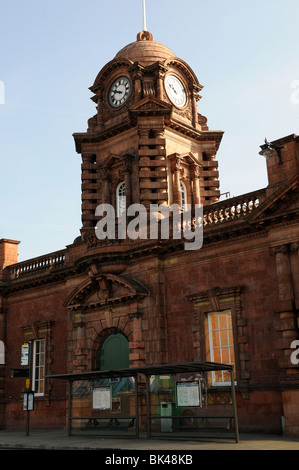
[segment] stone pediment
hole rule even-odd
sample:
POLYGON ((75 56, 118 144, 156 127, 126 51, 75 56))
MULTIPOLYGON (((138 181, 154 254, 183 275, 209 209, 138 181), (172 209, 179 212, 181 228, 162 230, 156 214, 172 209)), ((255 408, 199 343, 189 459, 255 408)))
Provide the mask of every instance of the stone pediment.
POLYGON ((299 208, 299 179, 297 175, 281 185, 271 192, 269 187, 258 191, 219 201, 217 203, 208 205, 204 207, 203 221, 205 241, 219 240, 230 239, 234 236, 243 235, 259 231, 264 229, 268 226, 294 223, 298 220, 299 208))
POLYGON ((181 154, 175 153, 168 156, 168 160, 169 159, 171 163, 171 167, 172 171, 176 171, 175 170, 178 165, 187 165, 193 167, 202 168, 203 164, 194 156, 192 152, 190 152, 186 154, 181 154))
POLYGON ((110 76, 113 71, 122 67, 128 67, 132 64, 130 60, 124 58, 122 59, 115 59, 115 58, 110 61, 101 69, 96 78, 93 85, 89 88, 92 92, 96 94, 97 93, 99 89, 103 89, 105 86, 107 78, 110 76))
POLYGON ((138 299, 149 295, 148 289, 139 282, 120 275, 106 274, 108 275, 100 275, 93 277, 87 279, 77 286, 65 301, 64 306, 73 310, 86 310, 104 307, 108 305, 117 304, 138 299))
MULTIPOLYGON (((196 92, 202 91, 203 87, 204 86, 200 84, 197 77, 191 67, 183 60, 177 57, 173 57, 166 60, 165 65, 166 66, 175 68, 179 70, 189 82, 190 86, 192 86, 196 92)), ((198 98, 201 99, 200 95, 198 98)))
POLYGON ((146 115, 149 113, 152 115, 166 115, 170 116, 172 112, 172 105, 164 102, 156 98, 151 97, 147 97, 140 101, 136 104, 130 107, 130 113, 134 115, 146 115))
POLYGON ((283 217, 285 218, 290 217, 299 212, 299 177, 296 175, 284 184, 281 185, 268 197, 249 215, 247 219, 249 223, 253 223, 267 219, 271 219, 277 217, 283 217))
POLYGON ((131 162, 134 157, 132 155, 126 154, 122 155, 116 154, 109 154, 107 158, 104 161, 102 167, 105 168, 109 168, 113 167, 122 166, 128 168, 130 167, 131 162))
POLYGON ((122 156, 117 154, 110 154, 104 161, 103 163, 103 167, 110 166, 112 166, 123 163, 122 162, 122 156))

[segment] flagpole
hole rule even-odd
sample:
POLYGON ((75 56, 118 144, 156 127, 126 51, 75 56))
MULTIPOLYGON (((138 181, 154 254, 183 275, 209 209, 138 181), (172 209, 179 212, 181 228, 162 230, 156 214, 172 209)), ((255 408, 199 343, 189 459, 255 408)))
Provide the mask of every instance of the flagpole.
POLYGON ((146 20, 146 11, 145 0, 143 0, 143 31, 147 31, 146 20))

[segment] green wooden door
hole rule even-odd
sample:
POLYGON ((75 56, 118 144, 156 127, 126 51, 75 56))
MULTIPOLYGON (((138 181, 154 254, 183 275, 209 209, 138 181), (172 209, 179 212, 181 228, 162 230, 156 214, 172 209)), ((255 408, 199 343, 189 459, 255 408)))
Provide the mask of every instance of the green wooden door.
POLYGON ((118 333, 109 335, 105 340, 102 346, 100 353, 100 358, 99 365, 100 370, 116 370, 125 368, 129 368, 129 343, 127 339, 124 335, 118 333))

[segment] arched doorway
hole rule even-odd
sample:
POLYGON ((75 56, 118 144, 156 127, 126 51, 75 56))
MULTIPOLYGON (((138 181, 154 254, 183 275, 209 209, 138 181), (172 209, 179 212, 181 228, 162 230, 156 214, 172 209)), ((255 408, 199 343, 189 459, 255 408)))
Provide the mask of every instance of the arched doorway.
POLYGON ((98 363, 98 369, 103 371, 104 370, 116 370, 120 369, 129 368, 130 361, 129 360, 129 343, 127 339, 123 334, 119 333, 112 333, 107 336, 102 344, 99 352, 98 363))
MULTIPOLYGON (((129 352, 129 342, 125 335, 117 330, 111 332, 111 331, 102 333, 107 335, 101 343, 97 353, 97 369, 103 371, 108 371, 126 369, 130 367, 129 352)), ((110 411, 113 421, 110 422, 127 423, 122 420, 118 422, 119 417, 122 413, 129 417, 132 413, 132 401, 134 394, 135 384, 131 377, 121 377, 123 378, 107 379, 101 380, 98 385, 105 386, 109 386, 111 391, 111 407, 110 411)), ((107 409, 104 413, 109 414, 107 409)))

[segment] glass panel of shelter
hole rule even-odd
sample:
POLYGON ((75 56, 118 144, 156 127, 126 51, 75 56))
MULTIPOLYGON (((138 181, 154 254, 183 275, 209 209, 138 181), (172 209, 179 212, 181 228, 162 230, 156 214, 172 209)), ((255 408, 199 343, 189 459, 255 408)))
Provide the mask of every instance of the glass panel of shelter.
POLYGON ((149 412, 150 416, 150 430, 151 436, 169 433, 180 433, 186 430, 197 430, 197 424, 195 416, 197 416, 201 409, 207 407, 207 382, 205 373, 192 372, 194 373, 184 373, 172 375, 158 375, 150 377, 150 408, 149 412))
POLYGON ((134 377, 123 377, 119 378, 112 378, 98 379, 90 381, 78 381, 73 384, 73 401, 72 399, 73 416, 78 417, 72 421, 72 427, 74 431, 98 433, 107 435, 114 435, 120 432, 135 433, 135 381, 134 377))

